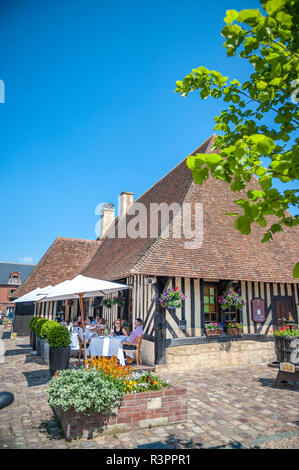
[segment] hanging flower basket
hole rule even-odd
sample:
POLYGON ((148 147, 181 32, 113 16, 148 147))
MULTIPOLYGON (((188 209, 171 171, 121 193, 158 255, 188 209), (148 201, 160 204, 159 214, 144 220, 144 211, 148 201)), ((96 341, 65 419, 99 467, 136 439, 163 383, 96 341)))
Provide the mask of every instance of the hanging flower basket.
POLYGON ((124 307, 126 302, 126 301, 125 297, 119 296, 120 297, 115 297, 113 300, 113 304, 117 305, 121 307, 124 307))
POLYGON ((103 299, 102 303, 103 307, 107 308, 111 308, 113 304, 113 299, 111 298, 105 298, 107 299, 103 299))
POLYGON ((219 296, 218 301, 223 309, 226 309, 233 306, 237 309, 238 309, 242 308, 245 304, 245 302, 241 296, 234 290, 230 288, 221 295, 219 296))
POLYGON ((181 293, 177 287, 174 289, 170 289, 170 288, 160 296, 159 301, 160 305, 165 308, 172 309, 181 308, 182 304, 186 297, 182 292, 181 293))

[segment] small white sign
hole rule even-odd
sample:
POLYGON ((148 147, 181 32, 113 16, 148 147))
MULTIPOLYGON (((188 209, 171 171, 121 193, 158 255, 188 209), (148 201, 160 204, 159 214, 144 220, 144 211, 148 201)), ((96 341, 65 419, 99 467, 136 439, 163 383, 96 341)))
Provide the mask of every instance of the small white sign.
POLYGON ((280 363, 280 370, 284 372, 296 373, 295 372, 295 365, 290 363, 280 363))

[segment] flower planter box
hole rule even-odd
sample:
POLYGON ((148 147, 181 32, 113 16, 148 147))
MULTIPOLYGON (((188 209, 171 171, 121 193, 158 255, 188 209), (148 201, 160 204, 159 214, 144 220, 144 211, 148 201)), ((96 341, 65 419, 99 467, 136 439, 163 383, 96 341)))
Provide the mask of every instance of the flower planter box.
POLYGON ((227 328, 226 330, 226 334, 229 336, 241 335, 243 333, 243 329, 235 328, 227 328))
POLYGON ((223 330, 221 329, 216 329, 214 330, 206 330, 205 334, 207 335, 205 336, 219 336, 223 334, 223 330))
POLYGON ((187 390, 184 388, 172 387, 166 387, 161 390, 134 394, 126 394, 123 398, 120 406, 111 410, 108 414, 94 413, 89 416, 82 413, 77 413, 73 408, 63 412, 62 407, 52 408, 55 415, 61 426, 66 439, 69 440, 81 438, 91 438, 103 434, 108 434, 118 432, 125 432, 133 430, 150 428, 156 426, 185 422, 188 418, 187 413, 187 390))

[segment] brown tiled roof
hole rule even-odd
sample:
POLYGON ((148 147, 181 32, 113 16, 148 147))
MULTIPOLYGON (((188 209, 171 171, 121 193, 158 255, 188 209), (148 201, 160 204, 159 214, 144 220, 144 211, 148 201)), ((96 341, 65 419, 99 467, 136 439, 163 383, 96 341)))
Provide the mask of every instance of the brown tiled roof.
POLYGON ((101 242, 97 241, 62 237, 57 237, 23 284, 14 292, 16 298, 25 294, 38 287, 42 288, 48 285, 55 285, 67 279, 71 279, 79 273, 95 253, 101 242))
MULTIPOLYGON (((191 171, 187 168, 185 159, 139 198, 137 202, 143 202, 148 209, 150 203, 203 202, 203 243, 200 249, 186 249, 184 245, 186 239, 138 238, 105 238, 88 265, 83 269, 82 274, 93 277, 112 280, 123 278, 131 274, 138 273, 156 276, 177 276, 272 282, 299 282, 292 277, 292 270, 298 259, 298 228, 288 229, 274 235, 274 240, 263 244, 261 240, 266 229, 256 225, 252 226, 252 234, 243 236, 234 227, 234 218, 226 215, 225 212, 237 212, 237 207, 233 201, 239 197, 240 193, 231 192, 229 184, 211 177, 201 185, 194 184, 191 171)), ((192 154, 210 152, 214 141, 213 135, 197 149, 192 154)), ((259 188, 258 180, 253 178, 246 190, 259 188)), ((268 225, 274 223, 274 217, 267 217, 268 225)), ((133 218, 127 216, 127 223, 133 218)))

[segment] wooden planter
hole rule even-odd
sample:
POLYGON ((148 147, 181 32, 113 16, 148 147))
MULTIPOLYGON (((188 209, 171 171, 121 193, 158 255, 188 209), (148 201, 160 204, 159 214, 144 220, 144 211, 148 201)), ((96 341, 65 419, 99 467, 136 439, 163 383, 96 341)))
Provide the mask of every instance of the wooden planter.
POLYGON ((219 336, 223 334, 223 330, 221 329, 216 329, 214 330, 206 330, 205 334, 207 335, 205 336, 219 336))
POLYGON ((66 439, 69 440, 81 438, 90 438, 98 435, 115 433, 150 428, 156 426, 186 422, 188 418, 187 411, 187 391, 185 388, 171 387, 166 387, 161 390, 134 394, 126 394, 123 398, 120 406, 112 410, 108 414, 94 413, 89 416, 82 413, 77 412, 72 408, 63 412, 61 407, 52 408, 54 413, 60 424, 66 439))
POLYGON ((278 362, 284 362, 293 363, 290 359, 291 353, 295 350, 290 348, 291 341, 292 342, 297 337, 287 337, 275 336, 275 348, 276 358, 278 362))
POLYGON ((229 336, 241 335, 243 333, 243 329, 235 328, 227 328, 226 330, 226 334, 229 336))

